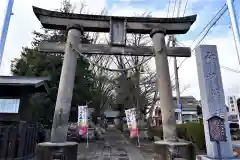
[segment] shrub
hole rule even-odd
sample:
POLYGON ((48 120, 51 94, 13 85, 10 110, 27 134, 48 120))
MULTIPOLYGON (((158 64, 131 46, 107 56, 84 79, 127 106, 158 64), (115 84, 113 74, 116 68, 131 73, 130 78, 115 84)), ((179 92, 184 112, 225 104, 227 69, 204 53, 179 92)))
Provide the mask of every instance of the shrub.
MULTIPOLYGON (((189 122, 182 124, 178 124, 176 128, 177 130, 177 137, 181 139, 183 139, 187 141, 191 141, 197 148, 201 150, 205 150, 206 146, 205 145, 204 128, 202 123, 196 122, 189 122)), ((162 139, 163 139, 163 134, 162 127, 153 127, 150 129, 150 133, 154 135, 152 136, 157 136, 162 139)))
POLYGON ((151 136, 156 136, 162 139, 163 139, 163 132, 162 127, 152 127, 149 129, 151 136))
POLYGON ((202 123, 196 122, 188 122, 186 123, 177 125, 177 135, 178 137, 188 141, 190 141, 194 144, 195 144, 197 148, 201 150, 205 150, 206 147, 205 142, 204 131, 204 127, 202 123))

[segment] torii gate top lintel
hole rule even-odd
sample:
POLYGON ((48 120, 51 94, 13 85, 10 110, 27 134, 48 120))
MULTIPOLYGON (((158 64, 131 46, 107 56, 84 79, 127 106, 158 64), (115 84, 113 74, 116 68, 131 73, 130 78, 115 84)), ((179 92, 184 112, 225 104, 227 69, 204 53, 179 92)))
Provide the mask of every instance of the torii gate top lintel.
POLYGON ((189 30, 191 26, 196 20, 197 15, 188 16, 184 17, 172 18, 164 18, 142 17, 127 17, 109 16, 97 15, 79 14, 65 13, 54 11, 44 9, 33 6, 33 11, 43 26, 44 28, 62 30, 66 30, 68 25, 77 24, 81 25, 85 31, 90 32, 109 32, 111 29, 111 23, 118 23, 122 24, 126 26, 126 33, 133 33, 150 34, 151 30, 158 27, 165 28, 167 34, 185 34, 189 30))

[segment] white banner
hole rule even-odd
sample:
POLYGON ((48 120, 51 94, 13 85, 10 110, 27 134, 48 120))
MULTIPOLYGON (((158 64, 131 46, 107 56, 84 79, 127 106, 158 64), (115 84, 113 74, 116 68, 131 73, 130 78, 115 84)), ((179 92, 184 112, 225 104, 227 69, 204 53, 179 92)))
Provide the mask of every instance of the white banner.
POLYGON ((126 110, 125 111, 126 119, 129 130, 131 127, 131 117, 130 119, 131 114, 130 111, 131 113, 130 109, 126 110))
POLYGON ((131 125, 132 129, 136 129, 137 127, 136 114, 136 110, 137 109, 134 108, 130 109, 130 113, 131 125))
POLYGON ((78 106, 78 120, 79 132, 82 134, 80 135, 84 135, 87 134, 88 126, 88 106, 78 106))
POLYGON ((125 111, 126 117, 129 130, 130 130, 130 137, 138 137, 138 130, 137 126, 136 113, 136 109, 134 108, 126 110, 125 111))

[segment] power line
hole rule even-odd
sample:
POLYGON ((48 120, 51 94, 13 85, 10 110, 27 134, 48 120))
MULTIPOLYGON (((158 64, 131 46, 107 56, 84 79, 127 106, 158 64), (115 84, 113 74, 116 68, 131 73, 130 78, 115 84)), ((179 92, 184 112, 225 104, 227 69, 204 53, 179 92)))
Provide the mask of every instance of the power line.
MULTIPOLYGON (((222 65, 220 65, 221 68, 232 72, 239 73, 240 73, 240 71, 235 69, 230 68, 222 65)), ((181 46, 186 46, 178 41, 175 41, 181 46)), ((186 60, 185 58, 184 60, 186 60)), ((193 50, 192 49, 192 51, 193 51, 193 50)), ((195 57, 195 54, 194 55, 195 57)))
POLYGON ((168 6, 167 17, 168 19, 170 9, 170 5, 171 1, 170 3, 171 0, 168 1, 168 6))
POLYGON ((183 0, 179 0, 178 3, 178 5, 177 16, 178 18, 180 13, 182 1, 183 0))
MULTIPOLYGON (((225 3, 223 6, 212 19, 207 25, 207 26, 206 25, 201 33, 200 31, 199 37, 198 35, 197 40, 203 32, 204 34, 204 32, 207 27, 208 26, 209 26, 209 27, 205 33, 200 40, 191 51, 192 52, 194 51, 207 35, 212 27, 215 25, 216 25, 216 24, 222 16, 227 10, 227 6, 225 3)), ((222 68, 229 71, 237 73, 240 73, 240 71, 233 69, 230 68, 225 66, 219 66, 222 68)), ((186 58, 180 63, 179 68, 183 65, 182 64, 189 58, 186 58)), ((182 45, 181 43, 177 42, 178 43, 182 45)), ((196 41, 195 39, 194 41, 196 41)))
POLYGON ((186 0, 185 7, 184 6, 183 17, 185 14, 188 3, 188 0, 186 0))
POLYGON ((216 14, 210 21, 203 29, 198 35, 196 39, 192 42, 192 44, 201 36, 203 32, 207 29, 207 34, 213 25, 214 26, 216 23, 227 10, 227 5, 226 4, 224 5, 223 6, 216 14), (214 19, 217 18, 216 20, 214 19))
MULTIPOLYGON (((204 28, 202 32, 200 32, 200 33, 197 37, 193 42, 194 43, 202 34, 206 30, 205 34, 202 37, 191 52, 193 52, 196 48, 203 40, 207 35, 212 27, 217 23, 222 16, 227 10, 227 8, 226 4, 225 4, 212 19, 204 28), (206 28, 209 27, 208 29, 206 28)), ((239 73, 240 73, 240 71, 224 66, 220 66, 221 68, 232 72, 239 73)), ((184 15, 185 14, 188 2, 188 0, 187 0, 185 4, 185 6, 183 12, 183 17, 184 15)), ((179 69, 183 63, 187 58, 185 58, 180 64, 178 68, 176 69, 179 69)), ((174 42, 178 42, 177 43, 184 46, 181 42, 177 41, 174 42)), ((189 84, 188 87, 184 88, 184 90, 188 89, 190 86, 189 84)))
POLYGON ((235 69, 230 68, 225 66, 219 66, 222 68, 229 71, 237 73, 240 73, 240 71, 235 69))
POLYGON ((175 9, 176 9, 176 5, 177 3, 176 2, 178 1, 175 0, 173 13, 172 16, 173 17, 174 17, 175 9))
MULTIPOLYGON (((227 10, 227 6, 225 3, 222 8, 221 6, 221 8, 217 13, 204 28, 200 33, 198 36, 193 42, 194 43, 202 34, 207 28, 207 30, 203 36, 200 40, 195 46, 193 50, 192 48, 192 52, 194 51, 207 35, 212 27, 215 25, 216 25, 217 22, 227 10)), ((189 58, 185 58, 180 64, 179 67, 181 67, 181 65, 189 58)))

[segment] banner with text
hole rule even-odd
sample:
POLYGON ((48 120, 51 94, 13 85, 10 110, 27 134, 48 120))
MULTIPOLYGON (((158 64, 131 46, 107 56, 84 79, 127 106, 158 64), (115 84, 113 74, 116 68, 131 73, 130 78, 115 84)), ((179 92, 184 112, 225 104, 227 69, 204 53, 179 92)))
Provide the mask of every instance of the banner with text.
POLYGON ((130 136, 131 138, 139 136, 138 135, 137 121, 136 118, 136 109, 134 108, 126 110, 125 110, 127 122, 130 130, 130 136))
POLYGON ((78 130, 79 134, 84 136, 85 135, 87 134, 88 130, 88 106, 78 106, 78 130))
POLYGON ((130 110, 128 109, 129 110, 125 110, 126 120, 128 128, 129 129, 131 129, 131 123, 130 114, 130 110))

